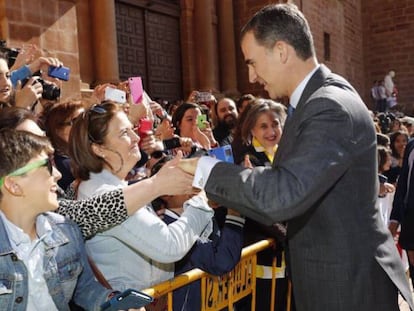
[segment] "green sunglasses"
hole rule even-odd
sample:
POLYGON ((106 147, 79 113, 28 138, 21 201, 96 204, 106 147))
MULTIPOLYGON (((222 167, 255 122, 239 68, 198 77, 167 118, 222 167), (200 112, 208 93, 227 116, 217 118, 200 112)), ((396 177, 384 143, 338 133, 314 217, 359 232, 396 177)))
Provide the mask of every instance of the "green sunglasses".
POLYGON ((8 176, 21 176, 35 169, 42 167, 47 167, 48 171, 51 176, 53 175, 53 161, 51 158, 48 158, 30 163, 14 171, 7 175, 0 178, 0 187, 3 186, 5 178, 8 176))

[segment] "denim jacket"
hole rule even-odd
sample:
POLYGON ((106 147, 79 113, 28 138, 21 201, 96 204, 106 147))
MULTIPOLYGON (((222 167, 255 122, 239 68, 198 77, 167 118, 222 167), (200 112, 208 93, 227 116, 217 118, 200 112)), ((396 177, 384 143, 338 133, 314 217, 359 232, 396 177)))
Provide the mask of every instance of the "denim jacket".
MULTIPOLYGON (((88 263, 82 236, 77 225, 61 216, 53 213, 46 214, 51 224, 53 233, 42 241, 45 245, 45 253, 43 261, 44 275, 51 296, 58 310, 70 310, 68 304, 71 299, 78 305, 87 310, 100 310, 100 305, 105 302, 111 291, 107 290, 95 281, 92 271, 88 263)), ((26 266, 17 256, 10 243, 4 223, 0 217, 0 310, 26 310, 28 291, 28 279, 26 266)))

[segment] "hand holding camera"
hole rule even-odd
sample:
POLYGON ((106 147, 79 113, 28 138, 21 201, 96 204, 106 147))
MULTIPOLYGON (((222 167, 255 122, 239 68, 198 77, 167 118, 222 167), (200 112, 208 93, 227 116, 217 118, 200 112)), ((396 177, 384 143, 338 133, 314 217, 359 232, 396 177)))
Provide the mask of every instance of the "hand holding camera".
POLYGON ((56 100, 60 97, 61 93, 60 87, 56 84, 59 80, 68 81, 69 79, 70 69, 63 66, 61 62, 57 58, 49 57, 40 57, 28 65, 31 72, 34 72, 33 77, 24 79, 21 82, 22 89, 31 90, 36 90, 38 95, 39 91, 42 95, 36 99, 42 98, 48 100, 56 100), (40 90, 39 84, 43 88, 40 90))
POLYGON ((26 109, 30 109, 34 103, 42 97, 43 91, 43 87, 37 77, 32 77, 22 82, 18 82, 16 89, 15 96, 15 103, 17 107, 21 107, 26 109))
POLYGON ((56 100, 60 97, 61 91, 59 87, 54 83, 43 79, 39 76, 35 75, 30 78, 25 79, 21 81, 21 86, 24 90, 26 88, 33 89, 33 87, 37 85, 36 90, 41 92, 41 96, 36 99, 42 98, 48 100, 56 100), (42 87, 41 91, 38 86, 40 85, 42 87))

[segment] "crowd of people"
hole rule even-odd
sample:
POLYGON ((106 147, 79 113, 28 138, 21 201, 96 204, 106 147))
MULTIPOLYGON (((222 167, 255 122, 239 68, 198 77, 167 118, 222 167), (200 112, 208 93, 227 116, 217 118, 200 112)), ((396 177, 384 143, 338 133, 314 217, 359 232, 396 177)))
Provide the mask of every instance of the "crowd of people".
MULTIPOLYGON (((294 300, 291 310, 398 310, 397 292, 413 307, 412 298, 404 272, 408 269, 414 281, 414 255, 408 206, 413 199, 409 189, 414 146, 410 141, 414 128, 409 117, 390 112, 396 95, 392 71, 371 91, 377 108, 371 115, 357 93, 349 83, 317 62, 311 33, 303 14, 292 4, 268 5, 255 14, 242 30, 241 46, 249 71, 249 82, 263 84, 270 98, 289 98, 288 106, 277 101, 244 94, 237 98, 195 90, 184 100, 169 103, 164 100, 153 101, 146 93, 136 103, 128 83, 98 85, 90 98, 47 98, 44 94, 45 84, 59 89, 60 81, 47 76, 48 67, 63 65, 57 58, 36 55, 34 46, 20 52, 12 69, 4 57, 0 57, 0 162, 0 227, 3 251, 0 260, 3 278, 0 285, 0 305, 2 309, 37 310, 99 310, 102 303, 128 288, 145 289, 193 268, 199 268, 218 276, 230 271, 239 263, 242 247, 269 237, 277 241, 276 246, 259 254, 257 261, 256 300, 247 297, 236 303, 235 310, 270 310, 273 274, 272 261, 277 260, 275 311, 286 310, 289 279, 293 285, 294 300), (106 98, 108 88, 125 91, 126 102, 106 98), (408 250, 407 267, 398 256, 398 248, 408 250), (393 238, 400 234, 400 243, 395 245, 393 238)), ((200 285, 197 281, 174 292, 174 310, 200 310, 200 285)), ((161 310, 165 301, 157 300, 146 308, 161 310)))
POLYGON ((414 256, 413 245, 408 241, 411 241, 411 214, 410 209, 411 200, 408 200, 410 194, 409 181, 411 174, 411 167, 414 159, 409 156, 412 149, 412 142, 414 125, 413 118, 405 115, 396 109, 392 109, 385 113, 381 112, 373 113, 374 121, 377 133, 378 169, 380 188, 377 200, 377 206, 382 217, 383 223, 390 231, 396 242, 396 246, 399 252, 405 270, 409 274, 412 284, 414 281, 414 256))

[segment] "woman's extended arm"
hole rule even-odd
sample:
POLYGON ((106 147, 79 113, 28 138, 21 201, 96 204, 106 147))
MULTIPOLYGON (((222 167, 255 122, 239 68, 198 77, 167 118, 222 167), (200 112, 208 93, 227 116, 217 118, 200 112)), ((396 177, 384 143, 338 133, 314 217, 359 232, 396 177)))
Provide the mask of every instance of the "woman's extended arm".
POLYGON ((123 189, 125 202, 128 213, 130 215, 134 213, 141 207, 158 197, 164 195, 171 195, 188 194, 192 193, 192 183, 194 176, 185 172, 177 167, 182 157, 182 153, 180 151, 175 158, 164 165, 159 172, 150 178, 141 181, 124 188, 123 189))
POLYGON ((56 212, 73 220, 78 224, 85 239, 90 238, 100 231, 106 230, 126 220, 128 216, 133 214, 139 209, 161 195, 170 195, 191 193, 193 187, 191 187, 193 176, 184 172, 176 166, 182 157, 181 152, 175 159, 166 163, 160 171, 152 177, 126 187, 123 189, 119 189, 85 200, 76 201, 72 200, 60 200, 58 208, 56 212))

